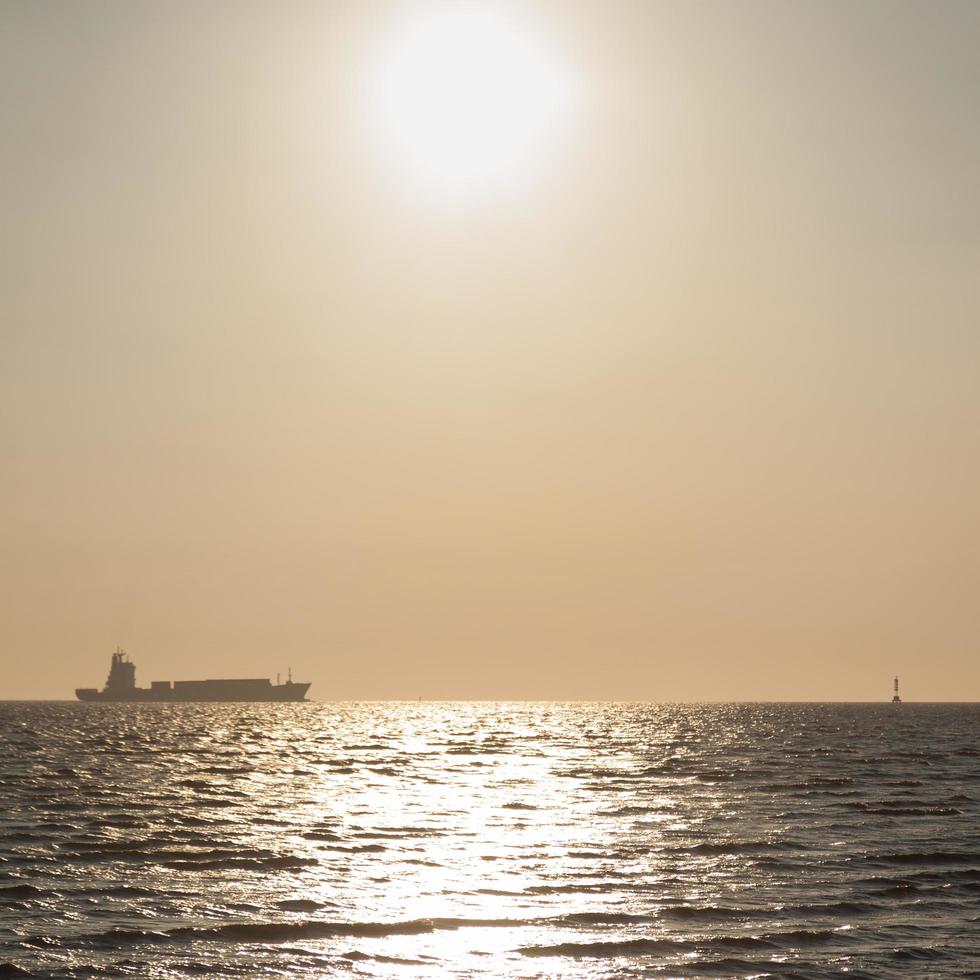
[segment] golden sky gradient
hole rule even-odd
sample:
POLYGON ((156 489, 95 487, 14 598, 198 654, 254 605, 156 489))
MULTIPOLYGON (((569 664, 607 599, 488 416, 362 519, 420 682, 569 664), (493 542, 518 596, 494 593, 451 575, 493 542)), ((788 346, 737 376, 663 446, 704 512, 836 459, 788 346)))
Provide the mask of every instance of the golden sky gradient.
POLYGON ((964 2, 529 2, 488 8, 563 87, 561 105, 535 121, 534 140, 471 181, 423 171, 378 96, 401 39, 448 11, 445 3, 56 2, 0 3, 2 214, 0 698, 71 697, 74 687, 101 685, 116 643, 136 660, 139 680, 294 673, 317 698, 887 699, 896 672, 908 699, 980 699, 980 3, 964 2))

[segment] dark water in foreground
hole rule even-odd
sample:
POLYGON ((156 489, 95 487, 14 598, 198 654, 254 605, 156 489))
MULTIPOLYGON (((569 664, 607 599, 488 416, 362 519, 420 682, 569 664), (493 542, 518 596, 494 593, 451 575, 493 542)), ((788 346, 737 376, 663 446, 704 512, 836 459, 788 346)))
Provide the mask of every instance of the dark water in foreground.
POLYGON ((730 705, 490 704, 108 705, 0 703, 0 976, 89 977, 271 976, 710 977, 980 977, 980 705, 730 705))

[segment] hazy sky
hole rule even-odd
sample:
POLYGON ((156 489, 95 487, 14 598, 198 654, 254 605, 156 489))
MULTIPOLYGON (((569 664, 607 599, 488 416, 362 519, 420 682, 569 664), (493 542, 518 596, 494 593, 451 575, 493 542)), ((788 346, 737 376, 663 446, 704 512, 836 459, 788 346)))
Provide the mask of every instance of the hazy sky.
POLYGON ((522 52, 562 84, 561 106, 535 123, 535 139, 470 182, 424 171, 379 96, 386 70, 420 29, 459 8, 390 2, 0 2, 0 215, 2 512, 0 516, 0 697, 71 697, 74 687, 102 685, 116 643, 136 660, 138 680, 271 675, 290 666, 319 699, 392 697, 617 698, 650 700, 884 698, 898 672, 908 699, 980 699, 980 2, 956 2, 533 2, 489 7, 522 52))

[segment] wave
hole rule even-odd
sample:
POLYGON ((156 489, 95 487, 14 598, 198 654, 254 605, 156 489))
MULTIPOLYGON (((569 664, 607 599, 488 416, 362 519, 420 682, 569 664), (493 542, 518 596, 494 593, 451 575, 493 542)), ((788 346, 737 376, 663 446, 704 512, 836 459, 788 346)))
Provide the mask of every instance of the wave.
POLYGON ((720 920, 728 920, 748 918, 755 914, 749 910, 726 906, 716 906, 710 905, 704 906, 677 905, 662 907, 657 913, 664 918, 686 921, 693 921, 714 922, 720 920))
POLYGON ((244 858, 230 858, 215 860, 171 860, 158 862, 163 866, 174 870, 191 871, 234 870, 249 870, 264 871, 298 869, 318 864, 318 860, 311 858, 287 857, 273 857, 260 859, 244 858))
POLYGON ((389 956, 378 954, 369 954, 356 950, 340 954, 340 958, 354 962, 359 961, 368 961, 382 964, 399 965, 431 965, 431 961, 420 959, 415 959, 400 957, 389 956))
POLYGON ((4 980, 7 978, 32 978, 37 976, 37 974, 32 973, 10 962, 0 963, 0 977, 4 980))
MULTIPOLYGON (((940 960, 949 958, 951 954, 940 948, 936 947, 923 947, 905 947, 891 951, 891 956, 895 959, 919 962, 940 960)), ((966 974, 972 976, 977 974, 966 974)))
POLYGON ((154 891, 134 886, 106 886, 104 887, 90 887, 71 890, 70 894, 81 895, 138 898, 158 898, 172 893, 166 892, 154 891))
POLYGON ((805 946, 827 945, 841 940, 846 934, 831 930, 810 930, 802 929, 788 932, 760 935, 706 937, 701 939, 643 938, 613 941, 571 942, 521 947, 516 951, 526 956, 539 957, 608 958, 657 955, 680 955, 706 949, 724 951, 769 951, 805 946))
POLYGON ((558 917, 540 920, 550 924, 589 925, 629 925, 655 922, 655 917, 650 915, 642 914, 607 912, 582 912, 578 913, 568 913, 558 917))
POLYGON ((919 852, 893 852, 868 855, 864 860, 877 863, 901 865, 910 864, 943 865, 974 864, 978 861, 976 852, 940 851, 921 851, 919 852))
POLYGON ((952 807, 934 807, 930 808, 912 807, 880 807, 870 806, 861 809, 867 813, 894 817, 905 816, 944 816, 961 815, 963 810, 952 807))
POLYGON ((45 891, 33 885, 27 884, 21 884, 10 886, 0 886, 0 901, 7 897, 14 898, 30 897, 34 896, 55 894, 57 893, 45 891))
POLYGON ((591 882, 589 883, 573 883, 557 885, 533 885, 524 889, 524 894, 535 895, 567 894, 586 893, 604 893, 615 891, 619 886, 614 882, 591 882))
POLYGON ((207 940, 251 943, 280 942, 335 937, 383 937, 399 935, 415 935, 433 932, 436 927, 431 920, 407 920, 409 921, 383 923, 363 922, 312 921, 297 923, 233 923, 210 928, 181 927, 166 931, 166 935, 180 940, 207 940))
POLYGON ((771 906, 750 908, 727 906, 703 905, 678 905, 666 906, 658 910, 658 917, 689 922, 713 923, 721 921, 745 920, 763 918, 769 919, 794 916, 803 917, 829 916, 833 917, 871 914, 881 910, 882 906, 871 902, 839 901, 835 902, 771 906))
MULTIPOLYGON (((474 928, 519 928, 535 926, 559 926, 592 927, 649 924, 656 920, 652 915, 595 911, 531 918, 478 918, 440 917, 390 922, 348 922, 329 920, 234 922, 207 927, 175 927, 165 930, 115 929, 73 937, 68 941, 73 944, 111 948, 133 945, 194 942, 279 943, 338 937, 381 938, 398 935, 414 935, 474 928)), ((320 907, 320 903, 304 900, 277 902, 278 908, 302 910, 320 907)), ((34 936, 24 940, 37 947, 65 941, 56 937, 34 936)), ((759 941, 748 936, 749 945, 756 945, 759 941)), ((663 943, 662 939, 641 941, 663 943)), ((735 938, 731 942, 742 943, 743 939, 735 938)))
POLYGON ((751 841, 732 841, 704 842, 693 845, 673 848, 670 853, 681 853, 719 855, 749 854, 762 852, 785 851, 804 851, 809 849, 808 845, 797 841, 749 840, 751 841))
MULTIPOLYGON (((133 945, 153 945, 199 941, 242 943, 278 943, 336 937, 380 938, 398 935, 414 935, 434 932, 437 927, 432 920, 422 919, 387 923, 322 921, 229 923, 211 927, 176 927, 164 930, 115 929, 72 937, 69 941, 73 944, 111 949, 133 945)), ((64 940, 47 936, 32 936, 23 941, 36 946, 59 944, 64 940)), ((449 924, 442 928, 455 928, 449 924)))
POLYGON ((635 939, 621 941, 569 942, 548 945, 523 946, 516 951, 525 956, 534 957, 593 957, 610 958, 643 955, 679 954, 691 948, 683 942, 670 940, 635 939))
POLYGON ((296 899, 294 900, 283 900, 276 903, 276 907, 285 911, 301 911, 305 912, 316 911, 324 907, 324 903, 306 899, 296 899))

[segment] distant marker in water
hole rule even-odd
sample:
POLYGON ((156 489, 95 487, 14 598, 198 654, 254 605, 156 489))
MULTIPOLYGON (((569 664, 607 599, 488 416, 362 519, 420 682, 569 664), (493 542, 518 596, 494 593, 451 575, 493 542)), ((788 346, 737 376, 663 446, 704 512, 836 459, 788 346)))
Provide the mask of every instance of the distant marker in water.
POLYGON ((901 699, 899 695, 899 680, 897 676, 894 679, 894 694, 892 698, 892 703, 901 703, 901 699))

